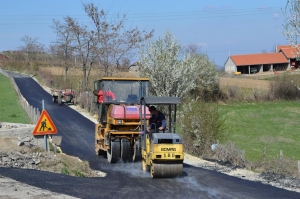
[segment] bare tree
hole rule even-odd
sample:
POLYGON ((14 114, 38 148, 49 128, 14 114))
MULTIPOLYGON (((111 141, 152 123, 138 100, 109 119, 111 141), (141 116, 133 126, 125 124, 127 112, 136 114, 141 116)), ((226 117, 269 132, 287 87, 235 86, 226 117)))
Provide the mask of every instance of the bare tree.
POLYGON ((59 21, 53 20, 53 24, 55 24, 51 27, 53 28, 56 34, 56 43, 53 47, 54 52, 53 52, 55 56, 61 63, 64 67, 65 71, 65 79, 69 78, 68 77, 68 73, 69 69, 72 65, 72 60, 74 52, 74 48, 75 48, 72 43, 74 40, 72 33, 72 32, 68 26, 68 24, 61 24, 59 21))
POLYGON ((65 20, 68 27, 68 29, 71 33, 72 37, 72 43, 73 47, 80 57, 81 58, 83 74, 83 88, 86 92, 88 89, 88 81, 93 62, 94 64, 93 57, 91 51, 93 47, 92 44, 93 39, 92 36, 92 32, 88 32, 87 27, 88 26, 83 25, 79 25, 78 21, 75 19, 70 17, 66 17, 65 20))
POLYGON ((92 21, 94 26, 93 42, 94 52, 97 56, 97 61, 104 67, 104 71, 105 75, 109 75, 109 68, 113 66, 119 67, 121 61, 125 58, 130 59, 132 51, 138 48, 141 43, 147 39, 153 37, 153 30, 148 33, 145 31, 139 31, 137 27, 132 29, 125 29, 125 25, 126 15, 118 15, 110 19, 108 17, 108 13, 103 10, 99 10, 99 8, 92 3, 88 3, 83 5, 85 11, 92 21))
POLYGON ((20 41, 24 42, 24 45, 19 47, 19 50, 26 52, 27 54, 28 61, 32 64, 31 62, 34 61, 36 61, 38 57, 37 57, 39 53, 44 53, 44 45, 38 42, 38 38, 32 38, 26 35, 20 39, 22 40, 20 41))

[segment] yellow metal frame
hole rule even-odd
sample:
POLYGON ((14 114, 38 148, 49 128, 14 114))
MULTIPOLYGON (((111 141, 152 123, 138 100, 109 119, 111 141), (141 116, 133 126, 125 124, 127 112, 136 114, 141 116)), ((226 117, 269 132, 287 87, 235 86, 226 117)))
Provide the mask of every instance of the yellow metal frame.
POLYGON ((184 157, 183 144, 151 144, 149 136, 149 134, 147 134, 146 137, 146 149, 142 149, 142 157, 147 165, 150 166, 152 165, 153 161, 183 161, 184 159, 184 157), (161 158, 156 157, 158 156, 161 156, 161 158), (173 150, 174 148, 175 150, 175 151, 173 150), (162 150, 165 149, 167 150, 162 150))

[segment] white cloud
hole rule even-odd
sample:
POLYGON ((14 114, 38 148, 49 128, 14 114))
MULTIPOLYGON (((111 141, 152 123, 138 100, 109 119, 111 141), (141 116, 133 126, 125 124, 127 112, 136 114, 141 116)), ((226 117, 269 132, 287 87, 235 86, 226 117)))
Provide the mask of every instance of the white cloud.
POLYGON ((274 13, 273 16, 274 19, 278 19, 280 17, 279 13, 274 13))
POLYGON ((218 44, 221 45, 227 45, 232 43, 233 42, 226 41, 222 41, 218 44))
POLYGON ((196 44, 199 46, 202 47, 207 47, 209 45, 205 42, 201 42, 196 44))
POLYGON ((216 8, 215 7, 211 5, 208 5, 204 7, 204 10, 215 10, 216 8))

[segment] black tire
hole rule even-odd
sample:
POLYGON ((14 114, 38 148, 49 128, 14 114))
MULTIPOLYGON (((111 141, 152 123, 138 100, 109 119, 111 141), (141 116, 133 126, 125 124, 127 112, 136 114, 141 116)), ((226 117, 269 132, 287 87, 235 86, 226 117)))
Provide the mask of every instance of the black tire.
POLYGON ((132 158, 133 162, 135 162, 140 161, 142 156, 141 155, 141 151, 140 142, 138 139, 136 142, 135 140, 134 147, 134 153, 132 158))
POLYGON ((131 160, 131 148, 129 140, 128 140, 124 138, 122 138, 121 141, 121 159, 125 162, 127 162, 131 160))
POLYGON ((120 157, 120 139, 116 139, 113 141, 111 141, 111 144, 110 149, 107 150, 107 158, 108 162, 113 163, 117 162, 120 157))
POLYGON ((56 103, 57 101, 57 97, 55 96, 54 95, 52 99, 53 103, 56 103))
POLYGON ((62 98, 60 97, 58 97, 58 105, 61 106, 62 102, 62 98))
POLYGON ((96 151, 96 155, 106 155, 106 151, 99 149, 96 151))

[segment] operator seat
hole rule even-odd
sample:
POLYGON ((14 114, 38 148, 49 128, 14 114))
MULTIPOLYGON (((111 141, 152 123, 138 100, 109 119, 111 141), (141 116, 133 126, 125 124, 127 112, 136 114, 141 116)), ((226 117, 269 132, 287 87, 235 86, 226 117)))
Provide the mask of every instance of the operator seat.
POLYGON ((129 94, 126 100, 126 102, 131 104, 138 103, 138 96, 134 94, 129 94))

